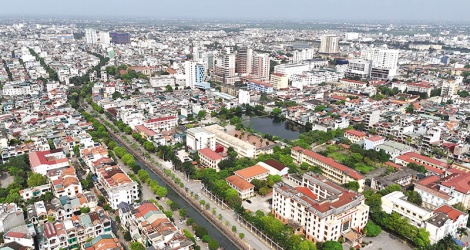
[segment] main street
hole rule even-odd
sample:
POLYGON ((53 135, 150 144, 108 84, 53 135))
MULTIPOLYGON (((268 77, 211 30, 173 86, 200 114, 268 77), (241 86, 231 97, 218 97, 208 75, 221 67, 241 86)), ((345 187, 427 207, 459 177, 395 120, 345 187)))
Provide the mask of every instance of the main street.
MULTIPOLYGON (((224 225, 229 227, 236 226, 236 234, 243 233, 244 235, 244 241, 249 244, 249 248, 260 250, 265 249, 269 246, 265 242, 259 239, 255 234, 250 231, 246 229, 237 221, 234 210, 222 208, 216 201, 211 199, 206 193, 202 191, 202 186, 200 182, 192 180, 188 180, 186 176, 181 172, 177 171, 173 171, 178 177, 184 185, 189 190, 191 190, 196 193, 199 193, 200 200, 205 200, 206 204, 208 203, 211 208, 216 208, 216 218, 220 213, 222 216, 224 225)), ((154 154, 152 153, 150 156, 150 161, 156 162, 162 166, 167 169, 173 169, 171 162, 164 161, 154 154)), ((147 185, 143 185, 146 189, 146 197, 154 197, 147 185)), ((98 117, 103 121, 108 121, 109 123, 113 123, 103 113, 98 117)), ((141 145, 136 142, 135 144, 140 152, 147 152, 141 145)), ((134 141, 131 135, 124 135, 124 133, 120 133, 121 136, 127 137, 129 141, 134 141)), ((87 104, 88 110, 90 110, 90 106, 87 104)), ((214 216, 213 220, 217 220, 214 216)), ((129 171, 131 170, 127 169, 129 171)))

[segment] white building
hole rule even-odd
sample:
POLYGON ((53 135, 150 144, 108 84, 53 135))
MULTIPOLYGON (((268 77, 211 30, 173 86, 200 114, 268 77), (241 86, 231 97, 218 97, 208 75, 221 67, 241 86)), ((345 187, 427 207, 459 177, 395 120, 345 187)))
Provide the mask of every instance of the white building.
POLYGON ((433 211, 418 206, 414 204, 407 201, 405 196, 402 192, 398 191, 393 192, 386 195, 381 198, 382 202, 382 210, 389 214, 395 212, 408 219, 412 225, 419 227, 425 227, 425 221, 433 215, 433 211))
POLYGON ((430 232, 430 237, 429 237, 431 244, 435 244, 449 234, 453 236, 453 237, 457 237, 457 228, 466 228, 467 226, 468 214, 462 212, 449 206, 445 205, 434 210, 434 216, 426 221, 426 231, 430 232))
POLYGON ((393 50, 385 48, 369 48, 361 51, 361 58, 372 62, 370 78, 376 80, 374 79, 383 80, 391 79, 397 74, 397 70, 399 51, 397 50, 393 50))
POLYGON ((35 151, 29 153, 29 159, 32 171, 39 174, 46 175, 48 171, 50 171, 69 167, 69 161, 65 154, 62 150, 49 150, 47 151, 35 151))
POLYGON ((8 83, 4 84, 2 91, 3 95, 6 96, 13 96, 28 95, 32 94, 32 90, 31 85, 29 82, 11 82, 13 83, 8 83))
POLYGON ((245 90, 240 89, 239 92, 238 97, 238 101, 240 105, 243 104, 249 104, 251 103, 250 98, 250 92, 245 90))
POLYGON ((205 80, 205 68, 203 64, 201 64, 194 62, 190 61, 186 61, 185 64, 186 87, 191 87, 189 88, 193 89, 195 85, 200 84, 205 80))
POLYGON ((284 64, 276 65, 274 68, 274 73, 277 73, 285 75, 289 78, 293 75, 297 74, 299 75, 303 73, 303 72, 310 71, 309 65, 304 63, 300 64, 284 64))
POLYGON ((319 51, 320 53, 333 54, 339 53, 339 37, 336 35, 325 35, 321 37, 321 43, 319 51))
POLYGON ((105 45, 109 45, 111 40, 110 37, 109 32, 101 31, 99 31, 98 34, 98 38, 101 44, 105 45))
POLYGON ((26 224, 25 223, 25 222, 22 208, 18 207, 18 205, 14 203, 11 203, 7 204, 0 204, 0 232, 4 232, 9 230, 15 227, 26 224))
POLYGON ((371 137, 364 139, 364 149, 366 150, 373 149, 377 146, 384 143, 386 139, 380 136, 374 136, 372 137, 371 137))
POLYGON ((129 176, 120 169, 117 165, 111 166, 107 166, 105 165, 96 170, 96 173, 98 180, 101 184, 106 192, 107 197, 110 204, 113 209, 117 209, 119 204, 123 202, 130 204, 134 203, 135 201, 139 200, 138 184, 129 178, 129 176))
MULTIPOLYGON (((96 44, 98 39, 97 32, 95 29, 85 29, 85 39, 87 44, 96 44)), ((108 34, 109 36, 109 33, 108 34)))
POLYGON ((194 150, 197 151, 205 148, 209 148, 214 151, 215 151, 216 147, 216 135, 213 133, 209 131, 204 128, 192 128, 188 130, 187 129, 186 141, 186 145, 190 150, 194 150))
MULTIPOLYGON (((311 240, 316 242, 333 241, 338 240, 341 236, 352 235, 357 236, 355 230, 361 231, 368 222, 369 208, 365 203, 365 199, 363 195, 347 189, 327 181, 324 177, 310 173, 306 173, 300 178, 296 176, 294 181, 298 186, 291 186, 285 183, 278 183, 273 187, 272 213, 275 217, 285 223, 291 222, 297 224, 295 233, 304 234, 307 240, 311 240)), ((353 246, 361 242, 354 242, 356 238, 353 236, 353 246)))
POLYGON ((353 59, 351 60, 350 60, 346 71, 345 74, 346 77, 358 77, 362 79, 366 79, 368 78, 370 74, 371 64, 369 60, 357 59, 353 59))

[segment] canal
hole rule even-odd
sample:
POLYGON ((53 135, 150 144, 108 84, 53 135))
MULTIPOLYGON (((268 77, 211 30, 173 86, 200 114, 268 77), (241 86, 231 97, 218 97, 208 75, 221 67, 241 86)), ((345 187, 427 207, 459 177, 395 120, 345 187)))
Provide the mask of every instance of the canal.
POLYGON ((277 136, 283 139, 292 140, 298 139, 300 134, 301 133, 305 132, 305 128, 302 126, 295 123, 291 121, 283 121, 279 118, 261 117, 257 117, 249 118, 247 117, 243 122, 244 127, 250 127, 257 132, 274 136, 277 136))
MULTIPOLYGON (((234 250, 238 248, 216 228, 202 216, 187 202, 181 197, 157 175, 149 169, 140 161, 135 157, 135 162, 143 169, 147 171, 152 179, 158 182, 159 185, 165 187, 168 191, 167 198, 178 204, 180 208, 185 208, 188 213, 188 217, 193 218, 195 223, 200 226, 206 228, 210 237, 218 242, 220 247, 221 247, 225 250, 234 250)), ((116 144, 122 148, 122 144, 115 140, 116 144)), ((195 193, 199 192, 199 190, 194 190, 195 193)))

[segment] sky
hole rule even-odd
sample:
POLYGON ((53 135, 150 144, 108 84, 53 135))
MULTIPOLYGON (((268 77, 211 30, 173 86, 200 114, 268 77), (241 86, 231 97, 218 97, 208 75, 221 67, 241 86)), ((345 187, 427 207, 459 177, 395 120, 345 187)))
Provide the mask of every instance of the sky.
POLYGON ((0 17, 26 17, 37 16, 60 17, 72 16, 87 17, 149 17, 158 19, 163 18, 228 19, 244 19, 255 20, 259 19, 286 20, 348 20, 353 21, 372 20, 395 21, 447 21, 470 22, 470 16, 467 11, 470 7, 470 0, 281 0, 164 0, 31 0, 0 0, 0 17))

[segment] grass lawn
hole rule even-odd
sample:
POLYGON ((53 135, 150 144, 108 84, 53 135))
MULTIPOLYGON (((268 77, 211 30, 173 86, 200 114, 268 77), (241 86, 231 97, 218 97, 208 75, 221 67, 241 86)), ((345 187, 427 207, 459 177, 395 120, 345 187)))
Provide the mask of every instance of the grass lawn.
POLYGON ((359 171, 363 174, 367 174, 368 173, 374 169, 372 166, 369 166, 363 163, 358 163, 356 164, 355 165, 355 169, 359 171))
POLYGON ((335 152, 328 154, 328 157, 332 158, 336 161, 338 162, 342 162, 344 160, 349 158, 349 155, 346 153, 339 151, 341 152, 335 152))

